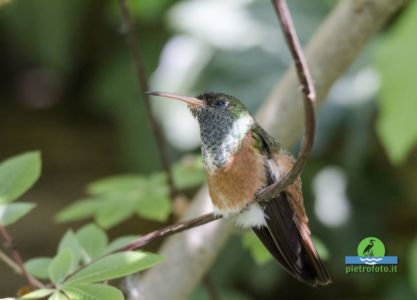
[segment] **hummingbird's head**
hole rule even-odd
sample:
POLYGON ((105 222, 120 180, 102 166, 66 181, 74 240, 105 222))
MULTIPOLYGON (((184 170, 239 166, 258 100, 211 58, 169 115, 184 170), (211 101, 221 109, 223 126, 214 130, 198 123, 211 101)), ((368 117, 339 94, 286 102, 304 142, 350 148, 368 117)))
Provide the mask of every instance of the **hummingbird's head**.
POLYGON ((208 170, 212 172, 225 165, 229 162, 233 155, 239 148, 239 146, 246 135, 251 129, 255 121, 246 108, 240 101, 233 97, 222 93, 205 93, 195 97, 184 96, 172 93, 156 92, 152 92, 148 94, 179 100, 187 103, 193 115, 199 121, 203 154, 203 159, 208 170))
POLYGON ((185 96, 172 93, 158 92, 149 92, 151 95, 164 97, 181 101, 186 102, 193 115, 197 119, 201 126, 210 123, 214 123, 223 124, 232 122, 242 117, 247 117, 249 113, 244 105, 238 100, 232 96, 222 93, 213 93, 215 92, 205 93, 195 97, 185 96))

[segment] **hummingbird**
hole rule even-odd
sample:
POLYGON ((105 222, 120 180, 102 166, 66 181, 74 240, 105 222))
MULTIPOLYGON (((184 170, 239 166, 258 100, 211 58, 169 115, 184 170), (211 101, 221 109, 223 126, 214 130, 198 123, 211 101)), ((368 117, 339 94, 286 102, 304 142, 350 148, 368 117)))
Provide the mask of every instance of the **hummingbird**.
POLYGON ((201 150, 206 171, 209 193, 215 213, 233 221, 238 226, 245 229, 252 229, 257 236, 267 249, 286 271, 298 280, 311 286, 330 284, 330 278, 327 271, 320 258, 312 241, 307 217, 303 203, 303 197, 301 187, 301 181, 299 177, 283 191, 268 201, 261 202, 256 199, 257 192, 274 183, 291 170, 295 160, 291 154, 284 148, 260 126, 242 103, 234 97, 223 93, 205 93, 195 97, 163 92, 147 92, 152 95, 178 100, 185 102, 193 115, 199 123, 201 139, 201 150))

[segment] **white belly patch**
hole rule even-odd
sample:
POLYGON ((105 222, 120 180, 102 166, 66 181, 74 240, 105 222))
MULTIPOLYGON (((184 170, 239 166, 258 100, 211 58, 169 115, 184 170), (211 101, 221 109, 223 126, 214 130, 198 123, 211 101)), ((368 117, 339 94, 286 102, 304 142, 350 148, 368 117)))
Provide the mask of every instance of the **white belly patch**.
POLYGON ((254 228, 259 228, 266 225, 266 221, 264 212, 262 207, 257 203, 253 203, 248 206, 242 210, 221 210, 215 207, 214 208, 215 213, 233 221, 236 225, 244 229, 254 228))

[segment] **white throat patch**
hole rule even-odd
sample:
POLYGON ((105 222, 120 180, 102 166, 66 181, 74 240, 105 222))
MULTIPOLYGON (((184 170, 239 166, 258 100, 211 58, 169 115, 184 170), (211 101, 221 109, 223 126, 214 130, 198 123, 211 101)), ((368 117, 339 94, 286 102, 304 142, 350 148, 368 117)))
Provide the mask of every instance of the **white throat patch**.
POLYGON ((206 149, 202 148, 204 156, 204 161, 208 172, 211 176, 216 172, 219 167, 214 158, 215 157, 220 157, 222 161, 226 164, 230 161, 231 157, 239 148, 243 139, 248 131, 250 130, 254 123, 253 117, 248 113, 234 121, 231 128, 230 132, 224 137, 218 149, 218 153, 214 153, 206 149))

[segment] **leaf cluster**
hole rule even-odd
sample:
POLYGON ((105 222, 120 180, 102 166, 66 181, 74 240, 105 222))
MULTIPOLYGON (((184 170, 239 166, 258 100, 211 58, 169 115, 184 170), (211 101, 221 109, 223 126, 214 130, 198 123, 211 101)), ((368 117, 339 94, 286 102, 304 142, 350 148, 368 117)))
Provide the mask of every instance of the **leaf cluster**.
POLYGON ((106 284, 107 281, 126 276, 149 268, 162 261, 162 257, 155 254, 139 251, 131 251, 112 253, 130 242, 136 237, 130 236, 120 237, 109 243, 106 233, 95 224, 88 224, 76 231, 69 230, 60 241, 56 255, 52 257, 41 257, 28 260, 25 264, 27 272, 38 279, 50 281, 54 287, 40 289, 23 296, 22 299, 36 299, 48 297, 49 300, 64 299, 110 299, 115 300, 124 299, 122 292, 116 288, 106 284))
MULTIPOLYGON (((124 221, 133 215, 152 220, 162 222, 166 221, 172 210, 168 186, 165 173, 160 172, 145 176, 140 174, 122 175, 109 177, 93 182, 87 186, 87 197, 77 201, 61 211, 55 219, 59 222, 65 222, 82 220, 88 218, 94 218, 95 222, 104 228, 110 228, 124 221)), ((205 179, 204 171, 200 157, 189 157, 173 166, 173 173, 176 186, 180 191, 200 185, 205 179)))

